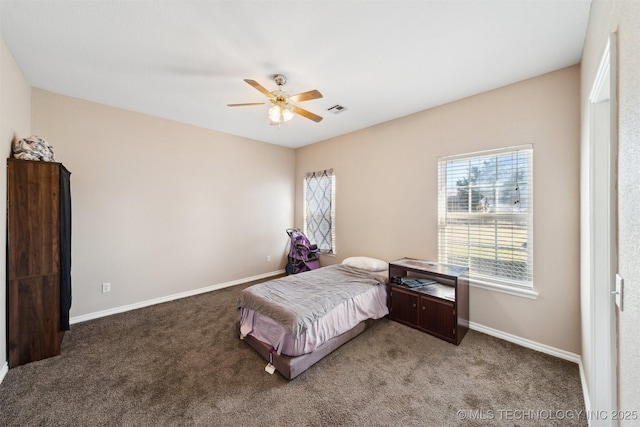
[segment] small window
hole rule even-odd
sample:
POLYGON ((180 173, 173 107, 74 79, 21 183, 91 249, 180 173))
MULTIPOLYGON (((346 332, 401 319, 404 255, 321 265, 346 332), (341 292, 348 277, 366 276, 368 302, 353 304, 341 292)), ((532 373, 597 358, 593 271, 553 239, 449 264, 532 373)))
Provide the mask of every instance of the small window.
POLYGON ((439 207, 438 222, 438 254, 440 262, 469 266, 471 282, 482 285, 533 290, 533 241, 532 147, 528 145, 492 151, 439 158, 438 164, 439 207))
POLYGON ((309 173, 305 176, 304 183, 304 229, 303 231, 310 241, 318 246, 319 252, 327 254, 336 254, 335 239, 335 176, 332 169, 320 171, 309 173))

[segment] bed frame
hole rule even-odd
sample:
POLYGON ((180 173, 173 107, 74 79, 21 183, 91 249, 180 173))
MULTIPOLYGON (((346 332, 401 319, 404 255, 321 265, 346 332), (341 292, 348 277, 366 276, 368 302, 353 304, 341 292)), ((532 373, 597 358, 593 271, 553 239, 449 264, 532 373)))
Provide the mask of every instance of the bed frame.
MULTIPOLYGON (((310 353, 299 356, 293 356, 279 355, 273 352, 273 365, 280 374, 288 380, 293 379, 308 369, 317 362, 347 342, 359 335, 377 321, 373 319, 368 319, 360 323, 350 330, 325 342, 314 351, 310 353)), ((266 360, 269 361, 269 353, 271 346, 249 335, 243 339, 266 360)), ((241 323, 237 322, 237 330, 239 335, 240 324, 241 323)))

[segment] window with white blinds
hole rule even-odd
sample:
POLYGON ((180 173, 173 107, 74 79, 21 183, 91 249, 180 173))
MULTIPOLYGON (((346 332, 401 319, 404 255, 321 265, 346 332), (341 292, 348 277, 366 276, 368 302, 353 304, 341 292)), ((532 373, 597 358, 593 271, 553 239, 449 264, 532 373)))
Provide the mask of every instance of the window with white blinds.
POLYGON ((468 266, 472 282, 489 285, 527 289, 533 289, 533 230, 532 145, 528 145, 471 154, 443 157, 438 160, 439 211, 438 216, 438 253, 440 262, 468 266))
POLYGON ((303 209, 304 215, 303 221, 304 227, 303 231, 311 243, 317 244, 320 253, 331 254, 336 254, 335 243, 335 176, 332 168, 327 170, 307 173, 305 177, 303 189, 304 205, 303 209))

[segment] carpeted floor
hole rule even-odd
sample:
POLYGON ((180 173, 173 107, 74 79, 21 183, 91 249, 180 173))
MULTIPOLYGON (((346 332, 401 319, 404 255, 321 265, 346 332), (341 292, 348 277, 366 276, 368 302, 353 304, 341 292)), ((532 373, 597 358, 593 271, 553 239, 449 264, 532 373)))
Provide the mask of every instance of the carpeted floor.
POLYGON ((276 374, 272 376, 264 371, 265 361, 235 334, 235 323, 238 315, 235 304, 238 293, 246 284, 74 325, 65 336, 60 356, 11 369, 0 386, 0 426, 167 426, 196 425, 200 426, 265 425, 327 426, 332 425, 362 426, 547 425, 586 425, 581 387, 577 365, 470 330, 459 347, 386 319, 382 320, 290 382, 276 374))

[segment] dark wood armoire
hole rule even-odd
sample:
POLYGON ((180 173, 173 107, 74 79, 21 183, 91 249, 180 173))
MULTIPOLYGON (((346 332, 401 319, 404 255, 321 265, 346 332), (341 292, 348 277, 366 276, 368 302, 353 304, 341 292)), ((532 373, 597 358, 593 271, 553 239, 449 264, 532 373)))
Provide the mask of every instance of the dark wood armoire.
POLYGON ((60 163, 7 159, 7 290, 8 360, 10 368, 34 361, 58 355, 64 331, 69 329, 69 311, 71 304, 71 226, 70 172, 60 163))

